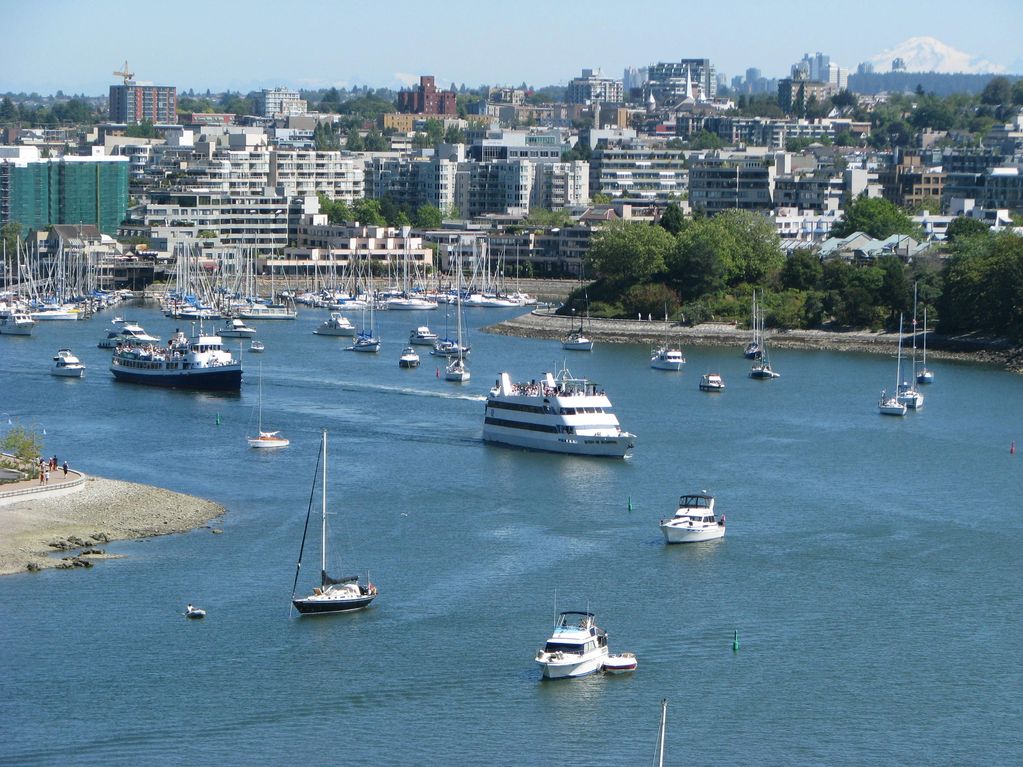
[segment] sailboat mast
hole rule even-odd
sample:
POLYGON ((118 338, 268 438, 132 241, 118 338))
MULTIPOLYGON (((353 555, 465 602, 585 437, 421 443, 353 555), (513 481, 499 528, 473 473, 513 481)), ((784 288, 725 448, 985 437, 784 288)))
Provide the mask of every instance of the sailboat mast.
POLYGON ((659 727, 658 744, 658 756, 657 767, 663 767, 664 763, 664 746, 666 726, 666 718, 667 700, 662 698, 662 705, 661 718, 659 727))
POLYGON ((913 313, 912 330, 913 334, 912 349, 912 372, 914 381, 916 377, 916 360, 917 338, 917 283, 914 281, 914 296, 913 313))
POLYGON ((897 364, 897 371, 895 391, 898 392, 901 381, 901 356, 903 333, 903 316, 900 312, 899 338, 898 341, 897 364))
POLYGON ((326 509, 327 475, 327 432, 324 428, 322 439, 322 451, 323 471, 322 494, 321 523, 321 583, 325 582, 326 566, 326 509))

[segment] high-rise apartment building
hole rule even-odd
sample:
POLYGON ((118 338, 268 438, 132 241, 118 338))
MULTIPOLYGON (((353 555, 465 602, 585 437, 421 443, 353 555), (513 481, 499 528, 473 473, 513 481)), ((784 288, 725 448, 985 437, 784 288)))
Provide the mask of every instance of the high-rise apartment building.
POLYGON ((452 91, 437 91, 434 76, 421 76, 418 88, 403 91, 398 94, 397 104, 399 112, 432 115, 457 115, 456 93, 452 91))
POLYGON ((265 89, 256 94, 255 101, 255 113, 260 116, 271 117, 277 115, 298 115, 307 113, 307 102, 300 98, 300 94, 296 91, 281 87, 269 90, 265 89))
POLYGON ((568 104, 622 103, 624 99, 623 81, 602 77, 600 69, 583 69, 581 76, 570 81, 566 93, 565 99, 568 104))
POLYGON ((176 90, 175 86, 159 86, 127 80, 121 85, 111 85, 109 91, 109 119, 115 123, 135 124, 148 121, 154 124, 176 124, 177 120, 176 110, 177 106, 176 90))
POLYGON ((648 69, 648 78, 645 88, 647 98, 652 95, 658 105, 665 106, 680 102, 689 97, 707 99, 715 97, 717 92, 717 82, 716 71, 709 59, 683 59, 677 62, 664 62, 652 65, 648 69))

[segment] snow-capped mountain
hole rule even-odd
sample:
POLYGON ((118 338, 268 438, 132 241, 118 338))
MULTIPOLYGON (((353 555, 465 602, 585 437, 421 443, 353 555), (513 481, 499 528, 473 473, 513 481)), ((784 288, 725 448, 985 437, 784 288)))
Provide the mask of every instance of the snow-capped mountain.
POLYGON ((884 51, 868 59, 875 67, 875 71, 886 72, 891 70, 892 61, 900 57, 905 63, 906 71, 916 72, 963 73, 999 73, 1007 71, 1004 66, 958 50, 932 37, 921 36, 909 38, 890 49, 884 51))

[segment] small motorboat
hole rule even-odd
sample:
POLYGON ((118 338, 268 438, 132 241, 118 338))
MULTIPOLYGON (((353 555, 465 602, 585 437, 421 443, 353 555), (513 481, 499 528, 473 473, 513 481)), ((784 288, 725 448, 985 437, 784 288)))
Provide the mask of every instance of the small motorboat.
POLYGON ((671 348, 667 346, 663 346, 651 352, 650 363, 651 368, 662 370, 676 371, 680 371, 685 364, 686 360, 681 350, 671 348))
POLYGON ((719 374, 713 373, 707 373, 702 376, 699 386, 700 391, 715 392, 719 392, 724 390, 725 386, 723 379, 719 374))
POLYGON ((51 374, 55 376, 66 377, 82 377, 85 371, 85 367, 75 355, 73 355, 69 349, 59 349, 57 355, 53 356, 54 364, 51 370, 51 374))
POLYGON ((536 653, 535 661, 543 667, 543 677, 550 679, 580 677, 600 671, 609 656, 606 632, 597 625, 592 612, 566 611, 560 614, 551 637, 536 653))
POLYGON ((258 353, 262 353, 265 349, 265 345, 262 341, 254 340, 249 343, 250 344, 249 348, 251 352, 258 353))
POLYGON ((202 619, 206 617, 206 612, 204 609, 188 604, 184 614, 186 618, 193 619, 202 619))
POLYGON ((603 672, 613 674, 628 673, 636 670, 638 663, 636 656, 632 653, 618 653, 608 655, 603 664, 603 672))
POLYGON ((420 364, 420 358, 412 346, 406 346, 402 352, 398 363, 400 368, 417 368, 420 364))
POLYGON ((320 326, 312 332, 317 335, 330 336, 353 337, 356 335, 356 328, 348 319, 338 312, 332 312, 328 319, 324 320, 320 326))
POLYGON ((216 335, 223 337, 245 338, 254 336, 256 333, 256 329, 246 325, 243 320, 235 318, 226 321, 224 326, 216 330, 216 335))

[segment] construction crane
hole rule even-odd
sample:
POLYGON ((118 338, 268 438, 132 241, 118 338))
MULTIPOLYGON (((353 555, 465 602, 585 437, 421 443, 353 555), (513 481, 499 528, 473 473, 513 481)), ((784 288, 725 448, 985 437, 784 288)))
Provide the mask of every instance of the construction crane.
POLYGON ((130 71, 128 67, 128 63, 126 59, 122 71, 115 71, 112 73, 116 76, 121 76, 123 80, 126 85, 132 80, 134 76, 134 72, 130 71))

